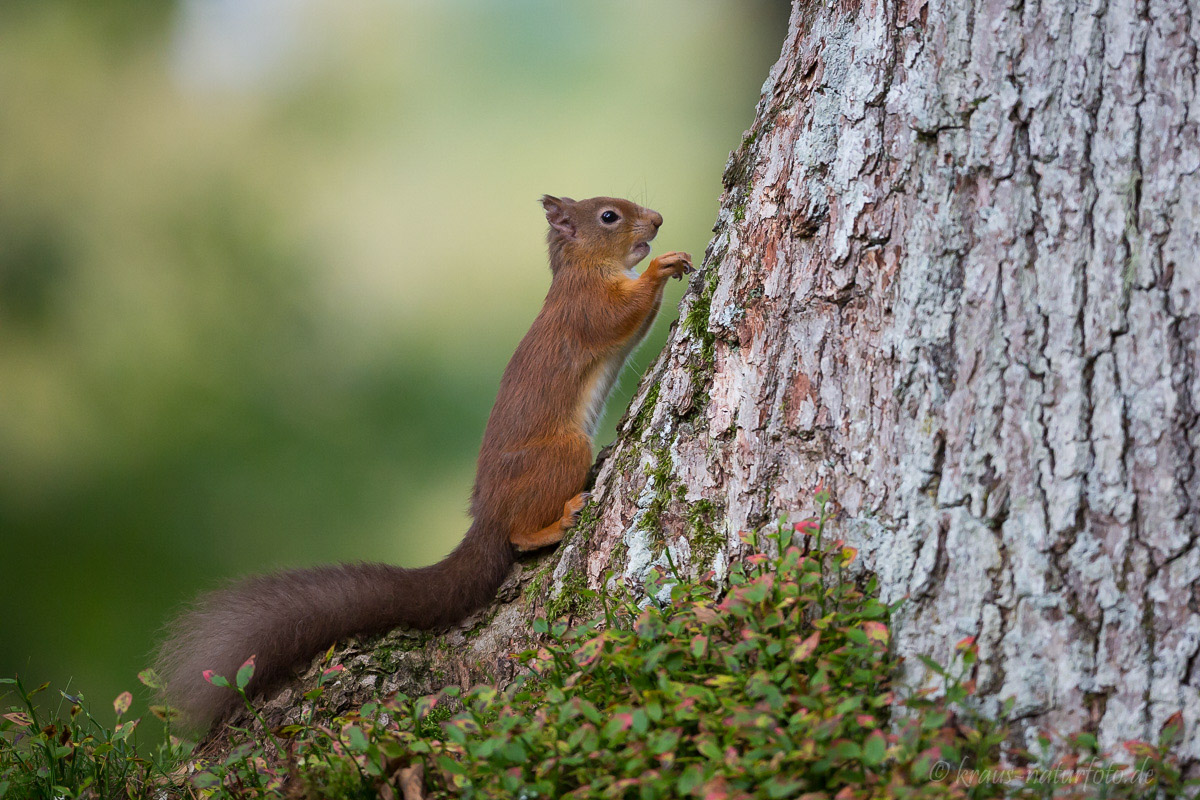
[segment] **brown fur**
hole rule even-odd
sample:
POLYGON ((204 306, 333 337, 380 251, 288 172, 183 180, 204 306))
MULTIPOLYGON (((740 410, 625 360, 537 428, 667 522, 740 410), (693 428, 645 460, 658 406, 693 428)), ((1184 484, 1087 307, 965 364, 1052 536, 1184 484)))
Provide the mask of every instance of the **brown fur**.
POLYGON ((182 712, 185 723, 201 729, 226 716, 240 702, 232 690, 210 686, 201 675, 207 668, 230 678, 250 655, 257 654, 256 671, 248 691, 260 693, 280 681, 293 666, 346 636, 386 631, 399 625, 428 630, 452 624, 490 601, 514 561, 514 549, 529 550, 557 543, 575 520, 587 497, 582 492, 592 457, 592 438, 603 401, 630 351, 647 332, 659 308, 666 279, 691 270, 690 255, 672 252, 654 259, 640 277, 632 272, 662 223, 661 215, 626 200, 601 197, 578 202, 546 196, 542 201, 551 226, 548 241, 553 279, 542 309, 515 352, 505 372, 483 437, 470 509, 474 521, 462 542, 443 562, 416 570, 380 564, 349 564, 283 572, 252 578, 207 595, 176 620, 156 659, 167 701, 182 712), (606 211, 620 218, 605 223, 606 211))

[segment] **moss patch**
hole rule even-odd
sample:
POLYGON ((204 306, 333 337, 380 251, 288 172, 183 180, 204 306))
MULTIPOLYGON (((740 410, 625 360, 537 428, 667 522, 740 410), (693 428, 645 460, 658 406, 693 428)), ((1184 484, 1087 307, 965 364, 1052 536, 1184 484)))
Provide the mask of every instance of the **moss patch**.
POLYGON ((546 602, 545 607, 546 618, 552 621, 560 619, 565 616, 581 616, 590 610, 592 604, 588 595, 586 580, 580 572, 573 570, 564 577, 561 587, 557 594, 546 602))
POLYGON ((578 538, 582 541, 589 541, 599 524, 599 504, 593 499, 589 498, 580 512, 577 522, 567 533, 563 540, 565 542, 573 538, 578 538))
POLYGON ((662 515, 666 510, 672 498, 671 486, 673 481, 671 470, 671 457, 666 447, 652 449, 653 462, 647 465, 645 471, 647 476, 653 483, 654 494, 642 518, 641 527, 650 534, 652 541, 660 545, 665 544, 665 538, 662 526, 662 515))
POLYGON ((649 389, 646 397, 632 423, 632 430, 635 437, 640 438, 648 428, 650 421, 657 406, 661 389, 661 381, 655 381, 649 389))
POLYGON ((712 301, 719 278, 718 271, 711 267, 706 274, 703 288, 690 308, 682 323, 689 336, 699 344, 699 352, 688 361, 687 368, 692 386, 692 409, 700 409, 707 400, 707 390, 715 365, 715 348, 716 336, 709 329, 712 301))
POLYGON ((722 510, 713 501, 702 499, 690 505, 687 512, 688 538, 692 555, 692 566, 699 574, 710 567, 714 559, 725 543, 725 535, 717 529, 715 521, 721 516, 722 510))

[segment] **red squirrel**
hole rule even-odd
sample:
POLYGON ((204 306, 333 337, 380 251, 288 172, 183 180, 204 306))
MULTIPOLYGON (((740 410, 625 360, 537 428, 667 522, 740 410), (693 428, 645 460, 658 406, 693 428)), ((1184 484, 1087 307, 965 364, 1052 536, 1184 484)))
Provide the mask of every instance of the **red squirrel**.
POLYGON ((690 254, 673 251, 654 258, 640 276, 632 269, 645 258, 663 220, 659 213, 623 199, 598 197, 580 201, 546 195, 541 199, 547 217, 551 284, 541 310, 506 367, 484 434, 470 508, 472 523, 458 547, 435 565, 412 569, 376 563, 345 564, 279 572, 244 580, 206 595, 174 621, 155 661, 167 701, 189 726, 201 730, 226 717, 241 701, 230 689, 211 686, 201 674, 207 669, 230 678, 250 655, 256 655, 256 671, 247 690, 258 694, 279 683, 292 667, 349 635, 380 633, 398 626, 434 630, 459 621, 491 600, 513 564, 516 553, 556 544, 573 525, 586 501, 585 482, 593 457, 593 438, 607 396, 627 356, 648 332, 660 307, 666 280, 692 271, 690 254))

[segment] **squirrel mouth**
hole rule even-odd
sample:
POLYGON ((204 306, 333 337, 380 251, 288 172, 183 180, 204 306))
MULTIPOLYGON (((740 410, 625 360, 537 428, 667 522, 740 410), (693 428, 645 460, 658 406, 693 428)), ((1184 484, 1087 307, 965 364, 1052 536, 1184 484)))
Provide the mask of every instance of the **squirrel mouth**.
POLYGON ((630 252, 631 257, 634 259, 634 263, 643 259, 651 252, 651 246, 649 240, 638 243, 634 245, 630 252))

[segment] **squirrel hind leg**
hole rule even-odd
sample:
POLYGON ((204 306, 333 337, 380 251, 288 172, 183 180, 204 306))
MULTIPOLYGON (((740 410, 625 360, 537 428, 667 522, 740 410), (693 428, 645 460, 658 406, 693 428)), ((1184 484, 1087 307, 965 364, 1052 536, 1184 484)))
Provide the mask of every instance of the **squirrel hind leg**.
POLYGON ((569 529, 575 525, 582 509, 590 497, 590 493, 582 492, 569 499, 564 505, 563 516, 552 524, 541 529, 531 532, 521 531, 515 532, 509 537, 512 544, 520 551, 527 552, 558 543, 569 529))

